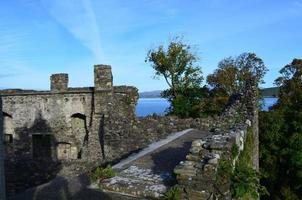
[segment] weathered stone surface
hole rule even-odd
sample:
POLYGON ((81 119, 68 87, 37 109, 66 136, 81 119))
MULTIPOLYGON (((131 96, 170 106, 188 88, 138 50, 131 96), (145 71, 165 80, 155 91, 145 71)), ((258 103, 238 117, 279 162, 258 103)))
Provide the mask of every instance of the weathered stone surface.
POLYGON ((55 92, 66 91, 68 88, 68 74, 60 73, 62 74, 55 74, 51 75, 50 79, 51 83, 51 91, 55 92))
POLYGON ((207 137, 193 141, 187 160, 174 169, 181 184, 186 189, 190 188, 197 193, 191 195, 200 195, 203 189, 205 194, 210 194, 209 198, 215 197, 213 182, 216 169, 222 154, 229 159, 232 146, 236 144, 243 150, 247 127, 252 127, 255 139, 254 164, 256 169, 258 165, 258 133, 256 87, 252 85, 246 87, 246 92, 231 99, 224 112, 217 116, 199 119, 180 119, 174 116, 150 116, 138 119, 135 115, 135 107, 138 96, 136 88, 127 86, 113 86, 112 79, 111 67, 106 65, 95 65, 95 87, 77 88, 68 88, 68 74, 56 74, 51 77, 51 91, 15 90, 1 90, 3 104, 4 130, 6 143, 5 147, 7 171, 7 182, 8 188, 14 188, 11 193, 50 180, 57 174, 67 176, 89 170, 98 165, 118 160, 132 152, 144 148, 149 144, 164 138, 171 133, 189 128, 193 128, 210 132, 207 137), (15 178, 16 168, 22 176, 15 178), (49 163, 47 168, 41 169, 44 164, 40 163, 49 163), (20 168, 25 162, 27 167, 20 168))
POLYGON ((135 107, 138 96, 136 88, 127 86, 113 86, 112 81, 111 66, 96 65, 95 68, 95 87, 83 88, 68 88, 68 74, 55 74, 51 76, 51 91, 15 90, 4 90, 0 91, 1 97, 3 102, 4 126, 4 131, 5 135, 8 139, 5 146, 8 188, 12 187, 16 181, 13 176, 16 169, 24 174, 24 179, 20 180, 17 184, 26 188, 52 179, 54 175, 49 175, 38 171, 40 175, 44 174, 46 176, 39 180, 29 181, 32 177, 36 177, 33 170, 28 170, 28 168, 33 168, 43 162, 50 162, 49 166, 56 166, 51 170, 56 173, 64 168, 64 166, 71 162, 80 167, 84 161, 86 168, 84 172, 100 164, 117 159, 142 146, 132 141, 136 139, 131 128, 135 120, 135 107), (28 159, 28 167, 18 166, 22 163, 28 159))
POLYGON ((192 161, 200 161, 201 160, 199 156, 198 155, 188 154, 186 157, 187 160, 192 161))
MULTIPOLYGON (((215 133, 199 140, 192 141, 190 152, 186 157, 187 161, 183 161, 176 167, 174 171, 177 175, 178 185, 186 191, 182 195, 182 199, 204 200, 207 199, 231 199, 230 186, 229 180, 222 184, 217 185, 216 180, 219 163, 222 158, 234 166, 238 157, 232 158, 231 152, 233 145, 238 145, 239 151, 243 150, 248 126, 249 127, 254 127, 253 132, 257 136, 257 114, 256 109, 257 101, 255 97, 256 95, 256 90, 253 87, 245 88, 249 91, 236 100, 219 116, 214 117, 213 123, 209 130, 215 133), (245 111, 252 107, 253 109, 248 112, 245 111)), ((254 150, 255 158, 258 155, 258 150, 254 150)), ((255 166, 257 167, 256 158, 255 161, 255 166)))
POLYGON ((140 168, 136 166, 130 166, 130 167, 122 171, 116 176, 112 178, 104 180, 99 184, 103 190, 118 192, 129 195, 129 194, 137 197, 141 197, 156 198, 163 197, 164 193, 167 191, 168 187, 164 184, 167 180, 171 179, 171 175, 166 173, 159 174, 155 174, 152 170, 140 168))

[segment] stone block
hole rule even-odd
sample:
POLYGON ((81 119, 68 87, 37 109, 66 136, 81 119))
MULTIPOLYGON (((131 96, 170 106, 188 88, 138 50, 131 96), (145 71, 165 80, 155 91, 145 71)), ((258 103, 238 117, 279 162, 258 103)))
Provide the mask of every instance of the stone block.
POLYGON ((68 74, 62 73, 58 74, 55 74, 51 75, 50 79, 51 85, 50 84, 51 91, 56 92, 63 92, 68 90, 68 74))

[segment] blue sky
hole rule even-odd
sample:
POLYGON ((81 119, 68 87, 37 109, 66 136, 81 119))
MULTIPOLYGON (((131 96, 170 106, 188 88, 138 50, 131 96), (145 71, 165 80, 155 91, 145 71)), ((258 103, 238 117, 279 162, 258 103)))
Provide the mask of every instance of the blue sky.
POLYGON ((184 41, 195 46, 200 59, 199 63, 205 76, 210 73, 217 67, 217 63, 225 57, 234 56, 244 52, 254 52, 263 59, 269 70, 265 78, 266 83, 262 87, 272 86, 279 70, 293 59, 302 57, 302 0, 166 0, 51 0, 12 0, 0 2, 0 88, 20 88, 49 89, 49 74, 64 72, 69 74, 70 83, 72 87, 93 85, 93 65, 99 63, 112 65, 115 85, 133 85, 144 91, 163 89, 167 87, 164 81, 152 79, 153 70, 149 64, 144 62, 148 49, 156 47, 160 44, 166 44, 173 36, 184 35, 184 41))

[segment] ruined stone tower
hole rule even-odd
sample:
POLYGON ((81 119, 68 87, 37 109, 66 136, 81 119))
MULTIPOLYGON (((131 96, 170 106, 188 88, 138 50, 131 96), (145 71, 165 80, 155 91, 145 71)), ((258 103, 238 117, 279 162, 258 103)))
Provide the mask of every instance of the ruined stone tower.
MULTIPOLYGON (((60 167, 71 164, 76 166, 76 168, 83 167, 88 168, 116 159, 127 150, 131 150, 127 141, 123 137, 130 133, 131 123, 135 116, 135 107, 138 96, 136 88, 127 86, 113 86, 113 78, 110 65, 94 65, 94 87, 90 87, 72 88, 68 87, 68 74, 53 74, 50 78, 50 91, 41 91, 14 89, 0 91, 3 107, 4 135, 6 139, 5 151, 7 155, 6 164, 10 170, 21 160, 28 162, 27 166, 32 166, 27 169, 21 167, 19 172, 30 177, 37 172, 32 171, 40 160, 44 162, 50 162, 49 167, 53 166, 59 166, 55 163, 60 163, 60 167)), ((18 184, 22 187, 23 180, 18 180, 18 184)), ((11 181, 9 176, 8 182, 14 182, 14 174, 11 181)), ((52 169, 52 171, 58 171, 58 169, 52 169)), ((10 174, 9 169, 6 173, 10 174)))

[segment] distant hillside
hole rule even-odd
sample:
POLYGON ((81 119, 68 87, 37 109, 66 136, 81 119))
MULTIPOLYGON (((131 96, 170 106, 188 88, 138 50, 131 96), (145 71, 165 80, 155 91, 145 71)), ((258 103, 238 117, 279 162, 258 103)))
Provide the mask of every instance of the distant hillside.
POLYGON ((279 93, 279 88, 277 87, 270 87, 272 88, 268 88, 260 89, 260 95, 263 97, 278 97, 279 93))
POLYGON ((154 90, 156 91, 141 92, 139 94, 139 98, 158 98, 160 97, 160 93, 163 91, 159 90, 154 90))
MULTIPOLYGON (((272 87, 270 88, 266 88, 260 89, 260 95, 263 97, 278 97, 279 93, 279 88, 277 87, 272 87)), ((154 90, 156 91, 140 92, 139 94, 139 98, 158 98, 162 97, 160 95, 162 91, 160 90, 154 90)))

